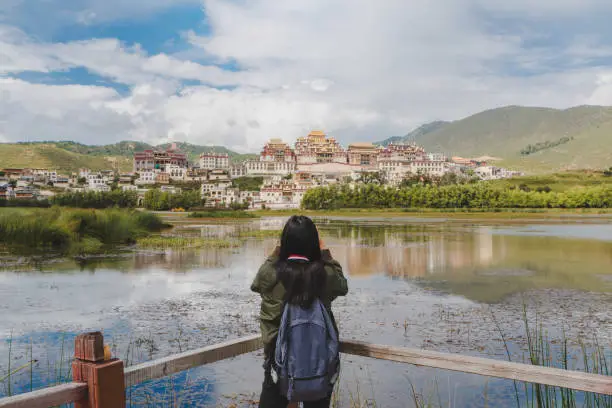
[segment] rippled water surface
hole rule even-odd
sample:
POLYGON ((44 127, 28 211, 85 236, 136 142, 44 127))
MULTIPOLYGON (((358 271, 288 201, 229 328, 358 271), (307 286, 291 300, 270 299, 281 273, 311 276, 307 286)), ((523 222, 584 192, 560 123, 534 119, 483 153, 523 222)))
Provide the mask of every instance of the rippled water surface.
MULTIPOLYGON (((536 314, 552 337, 564 331, 569 339, 594 338, 608 348, 612 340, 612 226, 606 218, 582 224, 579 217, 563 222, 500 222, 436 219, 318 219, 320 231, 335 258, 343 265, 350 284, 350 294, 333 304, 343 337, 366 341, 506 359, 494 318, 505 332, 515 357, 520 360, 524 345, 523 304, 527 304, 531 318, 536 314)), ((80 263, 57 259, 36 263, 13 257, 5 258, 0 276, 0 350, 0 379, 8 372, 9 359, 14 376, 0 381, 0 395, 24 391, 70 377, 69 364, 74 336, 84 330, 102 329, 115 354, 131 364, 258 332, 258 297, 248 289, 260 263, 276 246, 277 238, 247 238, 248 231, 281 229, 285 218, 265 218, 260 220, 209 224, 185 223, 179 227, 184 234, 241 241, 237 248, 188 251, 125 251, 117 256, 80 263), (38 361, 30 368, 31 358, 38 361)), ((340 394, 344 406, 356 398, 375 400, 378 406, 399 407, 412 405, 412 389, 447 406, 515 406, 512 383, 482 377, 345 356, 340 394)), ((128 390, 132 406, 193 406, 248 406, 257 396, 262 374, 260 353, 254 353, 128 390)))

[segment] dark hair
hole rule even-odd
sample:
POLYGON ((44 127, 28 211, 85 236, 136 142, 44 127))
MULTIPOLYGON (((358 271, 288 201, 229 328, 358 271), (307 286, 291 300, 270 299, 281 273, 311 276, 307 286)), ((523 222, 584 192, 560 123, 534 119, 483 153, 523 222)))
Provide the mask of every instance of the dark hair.
POLYGON ((305 216, 292 216, 286 223, 282 233, 279 258, 276 264, 277 275, 279 280, 285 288, 286 292, 285 302, 296 304, 306 308, 310 306, 315 299, 324 297, 326 286, 326 275, 322 259, 318 231, 313 221, 305 216), (301 259, 291 259, 295 256, 301 259))

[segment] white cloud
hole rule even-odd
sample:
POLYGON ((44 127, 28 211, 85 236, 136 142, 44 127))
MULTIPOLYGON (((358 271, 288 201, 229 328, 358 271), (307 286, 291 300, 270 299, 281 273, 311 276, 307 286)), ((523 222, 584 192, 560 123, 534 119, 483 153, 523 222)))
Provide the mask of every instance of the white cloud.
POLYGON ((59 139, 85 140, 102 143, 108 138, 113 138, 129 129, 129 118, 108 108, 106 104, 118 98, 118 94, 111 88, 75 85, 51 85, 33 84, 20 80, 0 77, 0 134, 11 140, 19 140, 36 139, 40 140, 59 139))
MULTIPOLYGON (((235 62, 244 70, 233 72, 164 54, 148 55, 137 46, 129 48, 114 38, 57 44, 39 43, 13 29, 0 31, 0 73, 34 70, 44 72, 82 66, 91 72, 131 87, 126 96, 104 87, 53 87, 13 81, 4 91, 18 108, 12 108, 11 121, 0 133, 13 140, 26 137, 70 138, 99 143, 102 137, 163 141, 170 137, 198 143, 223 144, 241 150, 256 150, 267 138, 280 137, 289 141, 313 128, 322 128, 346 141, 359 139, 376 140, 394 134, 401 134, 423 122, 436 119, 454 119, 483 109, 510 104, 562 107, 585 103, 612 103, 611 67, 589 66, 590 62, 612 56, 610 40, 568 24, 565 29, 572 41, 560 48, 560 44, 541 42, 534 46, 527 45, 546 25, 530 30, 533 21, 563 19, 611 11, 611 3, 600 0, 544 0, 534 5, 527 1, 449 0, 443 4, 422 0, 388 0, 376 3, 369 0, 249 0, 203 0, 212 34, 203 38, 191 33, 186 36, 195 48, 188 53, 220 63, 235 62), (486 13, 518 19, 522 24, 492 31, 486 13), (184 80, 198 80, 205 85, 181 87, 184 80), (107 130, 101 124, 106 120, 110 125, 107 130)), ((98 19, 102 10, 85 9, 98 19)))

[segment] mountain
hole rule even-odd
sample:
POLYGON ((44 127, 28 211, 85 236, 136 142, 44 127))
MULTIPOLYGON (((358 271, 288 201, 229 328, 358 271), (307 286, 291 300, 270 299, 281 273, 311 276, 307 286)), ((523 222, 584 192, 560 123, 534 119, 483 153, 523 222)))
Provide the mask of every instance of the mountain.
POLYGON ((596 106, 580 106, 563 110, 535 107, 508 106, 481 112, 463 119, 451 122, 434 122, 418 129, 405 136, 404 141, 413 140, 424 147, 429 151, 442 152, 450 156, 476 157, 485 156, 494 156, 502 159, 502 165, 538 172, 586 168, 597 169, 612 167, 612 149, 608 148, 612 143, 612 107, 596 106))
POLYGON ((441 121, 435 121, 433 122, 427 123, 421 126, 404 136, 395 136, 376 143, 375 144, 386 146, 391 143, 399 143, 408 142, 416 139, 443 128, 451 122, 441 121))
MULTIPOLYGON (((80 168, 89 168, 93 170, 111 169, 116 168, 122 171, 132 171, 132 156, 134 152, 149 149, 166 149, 170 144, 155 146, 141 142, 127 141, 106 145, 87 145, 70 141, 52 142, 4 143, 0 144, 0 168, 43 168, 56 169, 63 172, 69 172, 76 171, 80 168)), ((233 163, 256 157, 256 155, 243 155, 219 146, 202 146, 185 143, 177 143, 177 148, 187 154, 190 161, 196 162, 201 153, 213 150, 222 153, 228 153, 233 163)))

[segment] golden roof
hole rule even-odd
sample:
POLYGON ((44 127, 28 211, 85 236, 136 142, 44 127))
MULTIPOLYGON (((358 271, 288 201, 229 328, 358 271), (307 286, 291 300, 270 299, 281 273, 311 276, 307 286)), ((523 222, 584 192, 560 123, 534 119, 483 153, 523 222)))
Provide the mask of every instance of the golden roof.
POLYGON ((309 133, 309 136, 325 136, 325 133, 322 131, 318 130, 314 130, 309 133))
POLYGON ((362 148, 369 148, 373 149, 377 147, 371 143, 367 142, 356 142, 351 144, 350 143, 349 147, 362 148))

